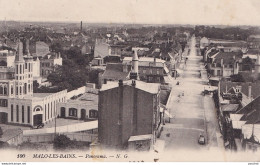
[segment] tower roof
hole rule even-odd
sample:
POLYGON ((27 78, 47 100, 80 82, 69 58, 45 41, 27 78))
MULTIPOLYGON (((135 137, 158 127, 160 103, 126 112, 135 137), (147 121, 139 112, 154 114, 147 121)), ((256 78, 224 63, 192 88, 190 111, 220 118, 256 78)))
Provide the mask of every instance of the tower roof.
POLYGON ((24 61, 23 54, 23 43, 20 41, 19 40, 17 51, 17 53, 15 57, 15 61, 24 61))

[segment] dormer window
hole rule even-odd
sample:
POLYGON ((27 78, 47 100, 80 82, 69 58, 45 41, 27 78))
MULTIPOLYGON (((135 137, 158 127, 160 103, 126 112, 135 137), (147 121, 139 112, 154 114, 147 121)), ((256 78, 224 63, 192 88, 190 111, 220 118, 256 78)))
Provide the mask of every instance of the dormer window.
POLYGON ((235 91, 236 93, 240 93, 241 92, 241 88, 243 87, 239 86, 236 86, 235 91))

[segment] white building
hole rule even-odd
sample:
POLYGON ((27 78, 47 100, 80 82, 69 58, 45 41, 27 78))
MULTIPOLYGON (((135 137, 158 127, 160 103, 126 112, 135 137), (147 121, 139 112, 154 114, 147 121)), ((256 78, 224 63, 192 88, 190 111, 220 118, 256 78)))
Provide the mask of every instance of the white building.
POLYGON ((19 41, 17 52, 9 55, 4 53, 0 55, 2 60, 0 63, 3 64, 0 68, 0 122, 2 123, 17 124, 21 125, 34 126, 43 123, 47 122, 53 119, 57 116, 57 111, 56 106, 58 102, 66 102, 66 96, 67 92, 66 90, 56 93, 33 93, 33 58, 30 54, 24 55, 22 50, 23 44, 19 41), (12 63, 12 58, 15 58, 13 65, 12 63))

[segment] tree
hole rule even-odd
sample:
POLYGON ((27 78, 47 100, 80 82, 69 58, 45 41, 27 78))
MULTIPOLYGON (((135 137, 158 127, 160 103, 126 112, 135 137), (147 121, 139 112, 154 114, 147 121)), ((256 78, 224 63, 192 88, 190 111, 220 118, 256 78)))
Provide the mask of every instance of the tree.
POLYGON ((57 135, 54 139, 54 141, 53 148, 57 150, 62 150, 66 149, 70 146, 71 142, 70 138, 69 138, 65 135, 57 135))
POLYGON ((251 71, 252 70, 253 62, 251 58, 247 57, 243 59, 242 62, 242 67, 243 71, 251 71))
POLYGON ((88 79, 88 72, 86 68, 82 66, 77 65, 73 60, 67 59, 65 60, 64 61, 63 66, 56 67, 58 68, 56 70, 47 77, 48 81, 52 83, 55 86, 59 86, 57 87, 61 90, 66 89, 70 90, 69 91, 80 87, 85 85, 88 79))
POLYGON ((230 77, 232 82, 245 82, 244 77, 240 74, 234 74, 236 75, 231 75, 230 77))
POLYGON ((29 141, 25 141, 27 142, 23 142, 23 143, 19 145, 19 149, 22 150, 47 150, 46 146, 42 144, 37 143, 33 143, 29 141))

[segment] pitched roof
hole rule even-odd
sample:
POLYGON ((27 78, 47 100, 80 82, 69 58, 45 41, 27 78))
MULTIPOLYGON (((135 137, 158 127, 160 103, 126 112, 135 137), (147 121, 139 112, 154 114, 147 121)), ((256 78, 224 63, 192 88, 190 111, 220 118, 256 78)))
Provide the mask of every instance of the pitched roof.
MULTIPOLYGON (((146 92, 153 94, 155 94, 159 93, 160 89, 160 84, 158 83, 148 83, 141 81, 135 80, 136 83, 135 88, 139 89, 146 92)), ((101 89, 99 90, 102 91, 108 90, 119 87, 118 82, 113 81, 111 82, 106 83, 108 84, 103 84, 101 89)), ((132 80, 127 80, 129 81, 123 81, 123 86, 131 86, 132 88, 132 80)))
POLYGON ((121 80, 127 80, 127 78, 130 72, 130 67, 132 66, 125 66, 129 68, 127 68, 127 72, 124 72, 123 69, 124 65, 121 63, 107 63, 105 72, 102 74, 102 78, 106 79, 121 80))
POLYGON ((251 86, 251 96, 254 98, 258 97, 259 95, 260 97, 260 84, 258 83, 242 82, 238 82, 224 81, 220 81, 220 89, 219 87, 220 92, 225 92, 227 87, 227 91, 228 90, 233 87, 241 86, 241 92, 247 96, 248 96, 249 92, 249 86, 251 86))
POLYGON ((237 60, 242 59, 243 53, 241 52, 220 52, 215 55, 211 57, 215 58, 214 59, 213 63, 220 63, 221 61, 221 59, 223 59, 223 63, 226 64, 232 64, 237 60))

